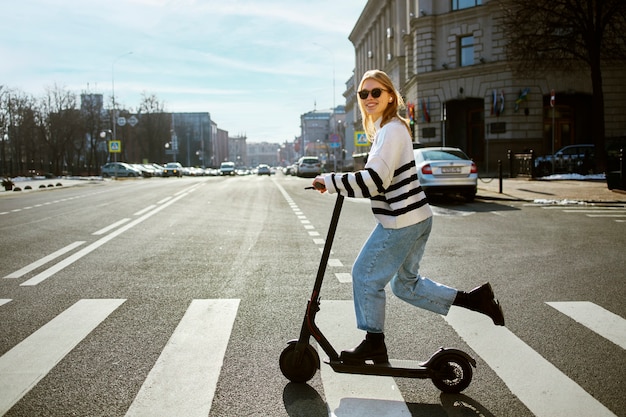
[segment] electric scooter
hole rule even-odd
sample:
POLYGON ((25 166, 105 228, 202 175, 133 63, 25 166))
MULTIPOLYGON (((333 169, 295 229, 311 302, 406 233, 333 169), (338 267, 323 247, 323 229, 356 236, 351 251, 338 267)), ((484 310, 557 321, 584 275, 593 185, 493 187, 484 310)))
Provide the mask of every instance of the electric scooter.
POLYGON ((287 346, 280 355, 279 363, 282 374, 292 382, 303 383, 311 379, 320 367, 320 359, 316 349, 310 343, 311 335, 329 358, 324 361, 335 371, 339 373, 387 376, 423 379, 431 379, 434 385, 444 393, 459 393, 468 387, 471 381, 473 372, 472 368, 476 366, 476 361, 466 353, 457 349, 441 347, 424 362, 416 363, 412 366, 406 366, 407 361, 403 361, 401 366, 393 366, 394 362, 401 362, 392 360, 388 363, 380 364, 363 363, 355 364, 342 361, 339 355, 317 326, 315 322, 316 315, 320 308, 320 293, 329 257, 344 199, 343 195, 338 195, 336 200, 319 267, 311 296, 308 302, 299 338, 287 342, 287 346))

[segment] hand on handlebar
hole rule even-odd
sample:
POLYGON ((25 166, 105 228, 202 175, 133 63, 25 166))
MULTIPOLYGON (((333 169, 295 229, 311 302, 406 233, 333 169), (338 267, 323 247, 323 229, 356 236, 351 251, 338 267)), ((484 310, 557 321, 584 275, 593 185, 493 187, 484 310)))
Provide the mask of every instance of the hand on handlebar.
POLYGON ((327 191, 325 184, 324 178, 321 176, 317 176, 313 181, 312 186, 321 193, 323 193, 327 191))

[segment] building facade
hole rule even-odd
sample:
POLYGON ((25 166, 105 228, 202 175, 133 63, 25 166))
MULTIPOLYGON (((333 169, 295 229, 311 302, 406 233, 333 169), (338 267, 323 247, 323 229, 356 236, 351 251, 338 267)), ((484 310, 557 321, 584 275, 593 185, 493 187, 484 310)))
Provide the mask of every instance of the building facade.
MULTIPOLYGON (((588 71, 562 71, 531 79, 518 77, 507 60, 505 34, 498 2, 487 0, 369 0, 349 37, 355 48, 355 77, 357 81, 368 69, 380 69, 389 74, 408 104, 413 107, 416 122, 412 140, 431 146, 448 145, 462 148, 477 162, 481 171, 495 171, 498 160, 506 159, 508 150, 519 152, 532 149, 538 154, 549 154, 568 144, 593 143, 590 119, 592 87, 588 71)), ((626 136, 626 74, 618 68, 604 68, 606 138, 626 136)))

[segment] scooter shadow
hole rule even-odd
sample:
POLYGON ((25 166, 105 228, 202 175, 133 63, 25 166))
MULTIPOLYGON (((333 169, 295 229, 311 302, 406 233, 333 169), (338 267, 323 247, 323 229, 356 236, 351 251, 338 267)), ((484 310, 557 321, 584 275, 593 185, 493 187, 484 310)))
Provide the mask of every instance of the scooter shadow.
MULTIPOLYGON (((466 416, 495 417, 492 413, 475 400, 463 394, 447 394, 441 393, 440 398, 441 404, 405 403, 411 415, 415 417, 461 417, 466 416)), ((326 403, 316 390, 308 384, 288 383, 283 390, 283 400, 287 414, 292 417, 329 417, 330 412, 326 403)), ((389 409, 390 401, 371 399, 343 398, 338 408, 333 411, 333 415, 339 417, 355 416, 366 417, 376 417, 380 414, 380 410, 389 409)))

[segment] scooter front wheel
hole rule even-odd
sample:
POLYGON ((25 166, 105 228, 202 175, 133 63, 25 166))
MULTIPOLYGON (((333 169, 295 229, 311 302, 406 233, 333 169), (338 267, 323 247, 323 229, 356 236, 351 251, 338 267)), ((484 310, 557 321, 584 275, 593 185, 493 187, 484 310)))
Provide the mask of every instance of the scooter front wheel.
POLYGON ((452 354, 443 354, 434 361, 430 367, 433 373, 432 380, 433 384, 440 390, 445 393, 459 393, 468 387, 471 383, 473 372, 472 367, 468 360, 460 355, 452 354))
POLYGON ((286 378, 295 383, 302 383, 306 382, 312 378, 320 367, 320 360, 316 350, 308 343, 301 355, 297 354, 296 349, 297 343, 290 343, 283 351, 280 356, 279 363, 281 371, 286 378))

